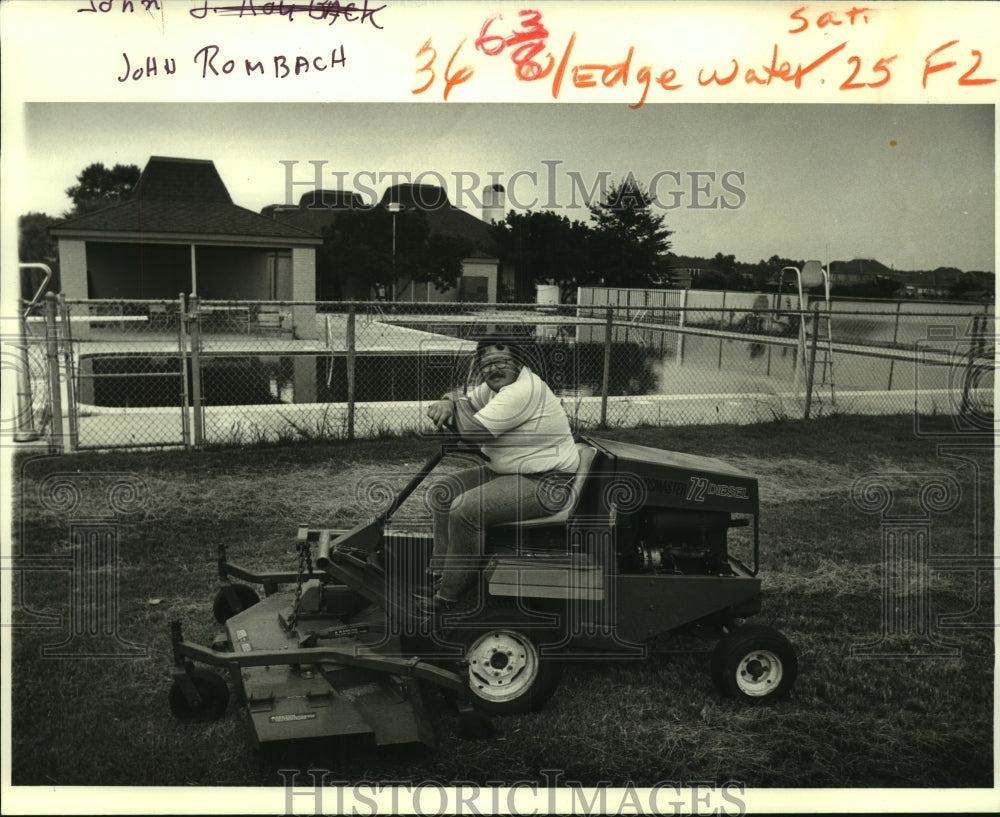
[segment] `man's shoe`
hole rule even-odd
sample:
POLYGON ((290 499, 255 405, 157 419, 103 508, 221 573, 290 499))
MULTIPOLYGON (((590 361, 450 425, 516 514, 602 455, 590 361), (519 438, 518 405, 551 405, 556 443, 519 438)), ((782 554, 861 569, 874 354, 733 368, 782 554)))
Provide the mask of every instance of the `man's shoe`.
POLYGON ((425 573, 424 580, 416 594, 418 596, 425 596, 429 598, 435 594, 440 587, 443 580, 443 576, 442 572, 436 570, 428 569, 425 573))
POLYGON ((436 593, 432 597, 422 596, 417 596, 418 606, 421 612, 428 615, 437 615, 457 611, 461 605, 461 601, 445 599, 436 593))
POLYGON ((433 600, 437 594, 437 592, 440 582, 438 582, 431 590, 431 592, 423 591, 414 593, 413 598, 421 609, 432 604, 433 600))

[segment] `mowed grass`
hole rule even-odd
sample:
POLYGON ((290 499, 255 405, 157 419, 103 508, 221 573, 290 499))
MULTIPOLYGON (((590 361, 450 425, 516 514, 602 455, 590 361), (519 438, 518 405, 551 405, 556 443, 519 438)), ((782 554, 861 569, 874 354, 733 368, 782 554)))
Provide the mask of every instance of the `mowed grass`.
POLYGON ((374 475, 400 484, 433 452, 435 443, 417 438, 232 450, 21 457, 14 478, 16 547, 24 554, 15 573, 12 664, 12 780, 15 785, 275 786, 284 783, 280 768, 329 769, 328 781, 548 782, 650 786, 660 781, 737 781, 749 787, 988 787, 993 785, 994 572, 961 567, 962 556, 993 555, 993 448, 938 449, 955 438, 949 419, 920 424, 941 434, 916 436, 912 418, 830 418, 756 426, 612 430, 594 435, 722 458, 760 477, 764 610, 755 620, 781 629, 798 651, 801 673, 789 699, 761 709, 721 698, 712 688, 709 672, 711 642, 660 638, 646 660, 573 662, 548 706, 537 714, 493 719, 494 737, 470 742, 459 738, 457 714, 447 696, 430 689, 426 696, 439 746, 375 751, 344 740, 288 747, 272 754, 254 750, 248 718, 235 703, 224 718, 211 724, 178 723, 169 712, 170 620, 182 619, 188 639, 209 643, 219 628, 212 619, 217 544, 226 543, 232 560, 255 569, 295 569, 297 524, 344 526, 366 518, 355 487, 374 475), (127 473, 145 488, 133 512, 120 517, 117 598, 118 652, 141 647, 142 655, 110 658, 42 657, 43 647, 65 641, 70 629, 71 573, 37 567, 69 564, 71 521, 106 514, 106 490, 127 473), (943 510, 928 517, 930 555, 958 557, 953 569, 931 568, 924 590, 918 580, 886 599, 881 543, 893 520, 859 510, 850 493, 857 478, 874 474, 895 490, 891 515, 921 513, 920 487, 944 473, 960 490, 949 500, 922 499, 943 510), (909 622, 899 637, 880 643, 885 602, 906 606, 918 596, 928 601, 926 633, 909 622), (74 514, 43 496, 60 474, 83 490, 74 514))

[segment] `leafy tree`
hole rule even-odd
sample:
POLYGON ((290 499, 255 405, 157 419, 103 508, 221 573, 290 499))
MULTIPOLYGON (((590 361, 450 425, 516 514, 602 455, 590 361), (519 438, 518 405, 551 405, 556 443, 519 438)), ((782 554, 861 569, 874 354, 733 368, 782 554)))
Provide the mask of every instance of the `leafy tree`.
MULTIPOLYGON (((455 287, 463 271, 463 259, 469 256, 473 250, 472 242, 459 237, 431 234, 424 241, 418 242, 414 256, 415 263, 408 269, 413 281, 430 281, 438 291, 445 291, 455 287)), ((426 218, 421 211, 420 215, 426 223, 426 218)))
POLYGON ((725 255, 719 251, 712 260, 712 268, 726 278, 733 277, 736 273, 736 260, 734 254, 725 255))
POLYGON ((664 227, 665 216, 651 212, 652 198, 639 182, 630 175, 611 189, 602 201, 590 208, 594 226, 589 247, 591 267, 604 278, 605 285, 626 287, 655 287, 670 283, 668 256, 671 245, 667 238, 673 233, 664 227))
POLYGON ((693 281, 694 288, 704 290, 725 290, 729 289, 727 276, 722 272, 712 269, 705 269, 696 276, 693 281))
POLYGON ((712 288, 725 289, 731 291, 744 291, 751 285, 752 275, 749 264, 737 261, 734 254, 724 254, 720 252, 715 255, 711 262, 711 269, 721 281, 721 286, 703 288, 712 288))
POLYGON ((970 293, 978 294, 986 290, 976 274, 970 273, 967 274, 962 274, 949 289, 949 296, 957 299, 961 299, 965 297, 970 293))
POLYGON ((49 228, 61 220, 41 212, 30 212, 19 217, 18 222, 19 233, 18 238, 18 253, 20 262, 42 262, 51 265, 58 260, 57 242, 49 235, 49 228))
MULTIPOLYGON (((48 287, 48 291, 59 291, 59 272, 57 243, 49 233, 49 228, 61 220, 43 213, 31 212, 18 217, 18 256, 20 262, 29 263, 39 262, 47 264, 53 271, 53 277, 48 287)), ((39 270, 24 271, 21 277, 21 297, 27 300, 32 298, 44 279, 44 273, 39 270)))
MULTIPOLYGON (((753 291, 777 291, 782 272, 785 267, 796 267, 800 269, 804 266, 804 261, 775 255, 767 259, 762 259, 755 264, 745 264, 748 277, 747 284, 753 291)), ((794 290, 795 284, 795 276, 789 273, 785 275, 782 291, 787 291, 790 285, 794 290)), ((738 267, 743 265, 737 263, 738 267)))
POLYGON ((898 297, 902 288, 902 281, 879 276, 868 282, 857 284, 835 284, 831 286, 831 295, 834 296, 885 299, 893 299, 898 297))
POLYGON ((533 300, 535 284, 552 283, 560 287, 561 301, 573 301, 577 287, 595 282, 598 276, 590 265, 588 243, 592 229, 582 222, 574 221, 550 211, 519 213, 510 210, 505 220, 493 225, 492 235, 501 262, 512 265, 516 271, 515 300, 522 302, 533 300))
POLYGON ((323 231, 323 243, 317 252, 317 280, 320 299, 340 300, 346 296, 345 285, 352 270, 365 270, 376 283, 387 283, 392 270, 384 258, 385 240, 373 245, 369 230, 361 212, 353 208, 337 214, 336 221, 323 231))
POLYGON ((394 227, 392 214, 382 207, 350 209, 337 213, 334 222, 323 231, 324 242, 319 251, 317 262, 320 296, 326 299, 344 298, 347 277, 358 277, 360 272, 374 285, 383 286, 388 296, 395 285, 397 299, 404 292, 408 281, 431 282, 440 292, 454 287, 462 273, 462 260, 472 252, 473 247, 469 241, 457 237, 431 234, 426 214, 417 208, 397 215, 394 227), (395 255, 392 239, 395 230, 395 255))
POLYGON ((77 176, 77 183, 66 189, 66 194, 73 202, 73 209, 70 215, 78 215, 119 203, 131 193, 139 178, 141 171, 137 165, 116 164, 108 170, 103 163, 92 163, 83 169, 77 176))

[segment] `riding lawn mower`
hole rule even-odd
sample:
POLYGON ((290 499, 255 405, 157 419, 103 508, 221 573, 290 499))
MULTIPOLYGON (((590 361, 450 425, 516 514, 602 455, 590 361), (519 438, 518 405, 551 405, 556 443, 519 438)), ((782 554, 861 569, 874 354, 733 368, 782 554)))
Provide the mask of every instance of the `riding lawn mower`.
POLYGON ((184 640, 180 622, 172 622, 174 668, 169 700, 172 713, 181 720, 212 721, 227 712, 231 684, 249 715, 256 744, 338 736, 363 736, 378 746, 416 742, 434 745, 434 731, 422 704, 424 685, 438 686, 454 696, 464 726, 473 731, 489 716, 538 710, 554 692, 563 671, 578 660, 643 658, 650 640, 682 633, 715 639, 710 674, 719 693, 754 705, 774 702, 787 695, 797 675, 797 657, 787 638, 769 627, 743 621, 760 611, 758 481, 718 460, 593 437, 579 437, 580 465, 567 490, 569 499, 551 515, 488 529, 479 585, 463 607, 439 615, 422 613, 414 597, 429 590, 432 534, 399 513, 448 454, 467 453, 461 444, 445 443, 372 519, 348 530, 300 525, 297 539, 298 565, 285 571, 253 572, 229 561, 225 546, 218 551, 219 588, 212 611, 224 630, 209 647, 184 640))

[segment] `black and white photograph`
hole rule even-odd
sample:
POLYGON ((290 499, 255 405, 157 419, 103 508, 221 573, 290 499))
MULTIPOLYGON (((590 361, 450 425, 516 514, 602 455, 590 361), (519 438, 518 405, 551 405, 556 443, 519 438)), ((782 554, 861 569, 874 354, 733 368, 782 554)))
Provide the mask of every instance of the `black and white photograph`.
POLYGON ((995 810, 995 357, 997 5, 947 4, 621 3, 635 14, 564 3, 90 2, 0 3, 4 49, 3 190, 3 777, 7 813, 697 813, 995 810), (40 19, 66 51, 45 61, 17 37, 40 19))

